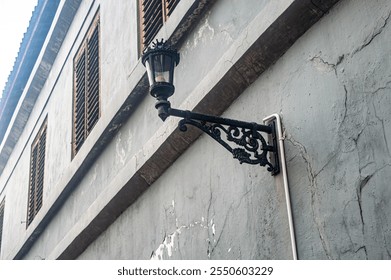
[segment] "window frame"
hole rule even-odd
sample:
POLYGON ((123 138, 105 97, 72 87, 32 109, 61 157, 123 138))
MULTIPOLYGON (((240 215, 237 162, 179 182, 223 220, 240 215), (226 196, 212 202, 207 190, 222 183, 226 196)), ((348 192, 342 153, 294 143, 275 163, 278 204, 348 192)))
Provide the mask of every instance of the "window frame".
POLYGON ((73 80, 72 123, 72 154, 71 158, 73 159, 79 151, 85 142, 87 138, 99 120, 101 116, 101 48, 100 44, 101 40, 100 14, 98 9, 73 59, 73 80), (95 93, 91 99, 96 100, 97 104, 97 114, 96 119, 90 127, 88 124, 88 116, 90 112, 89 109, 88 96, 90 92, 88 86, 90 80, 89 71, 90 61, 88 56, 89 48, 88 44, 96 31, 97 27, 97 54, 96 62, 98 67, 96 80, 98 85, 95 89, 95 93), (83 139, 79 145, 77 141, 77 125, 79 122, 77 118, 77 109, 79 104, 77 102, 77 85, 78 87, 77 78, 77 65, 80 59, 83 55, 85 56, 84 71, 84 86, 85 90, 84 97, 84 104, 82 104, 84 109, 83 120, 83 139))
POLYGON ((43 203, 43 195, 45 176, 44 177, 46 164, 45 163, 46 156, 47 126, 47 117, 43 123, 34 140, 31 145, 30 158, 29 183, 28 196, 27 204, 27 208, 26 229, 31 224, 42 207, 43 203), (40 157, 42 148, 41 146, 43 142, 44 147, 43 157, 40 157), (42 176, 40 179, 39 168, 42 164, 42 176), (35 149, 38 149, 37 153, 37 157, 34 161, 34 153, 35 149), (34 190, 32 184, 34 180, 34 190), (34 198, 31 197, 34 196, 34 198))

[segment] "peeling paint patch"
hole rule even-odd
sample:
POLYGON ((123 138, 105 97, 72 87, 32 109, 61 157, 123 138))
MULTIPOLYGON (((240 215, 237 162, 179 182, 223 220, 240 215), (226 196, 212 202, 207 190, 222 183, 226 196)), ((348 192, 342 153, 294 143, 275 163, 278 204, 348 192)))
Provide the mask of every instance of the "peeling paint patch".
POLYGON ((179 228, 175 231, 175 232, 167 236, 167 234, 165 237, 162 244, 160 244, 158 248, 153 252, 151 256, 151 260, 164 260, 164 252, 167 252, 168 257, 171 257, 173 251, 175 239, 176 236, 181 234, 181 230, 187 226, 183 226, 179 228))
MULTIPOLYGON (((164 260, 166 256, 167 257, 169 258, 173 255, 173 251, 174 251, 178 250, 175 248, 175 239, 181 234, 183 230, 193 228, 197 226, 202 227, 200 228, 208 229, 208 226, 203 224, 203 222, 198 221, 194 221, 194 222, 187 225, 177 226, 177 228, 172 234, 166 235, 163 241, 158 247, 155 251, 152 252, 150 260, 164 260)), ((178 219, 176 219, 176 223, 178 224, 178 219)))
POLYGON ((196 38, 195 43, 196 43, 200 41, 204 41, 207 36, 207 34, 209 38, 213 38, 214 34, 215 33, 213 28, 211 27, 209 23, 208 18, 205 21, 205 22, 200 28, 197 34, 199 35, 196 38))
MULTIPOLYGON (((326 61, 320 56, 321 54, 308 59, 311 61, 313 66, 320 72, 322 73, 326 73, 334 71, 337 76, 337 67, 344 61, 345 57, 345 55, 343 55, 339 56, 337 61, 335 62, 337 63, 331 63, 326 61)), ((341 67, 341 73, 345 72, 344 71, 343 67, 342 69, 341 67)))
POLYGON ((117 134, 116 149, 116 153, 119 159, 119 162, 122 164, 120 165, 125 165, 126 161, 126 153, 125 149, 121 146, 121 132, 118 132, 117 134))
POLYGON ((311 59, 311 63, 312 62, 314 67, 320 72, 325 73, 334 71, 334 65, 326 62, 321 58, 319 57, 315 57, 311 59))
POLYGON ((190 42, 189 40, 187 43, 187 47, 193 49, 191 48, 195 48, 200 42, 206 42, 206 40, 214 38, 215 32, 214 28, 211 27, 208 20, 208 19, 207 15, 206 18, 202 24, 199 28, 197 33, 195 33, 195 37, 193 39, 191 43, 190 42))

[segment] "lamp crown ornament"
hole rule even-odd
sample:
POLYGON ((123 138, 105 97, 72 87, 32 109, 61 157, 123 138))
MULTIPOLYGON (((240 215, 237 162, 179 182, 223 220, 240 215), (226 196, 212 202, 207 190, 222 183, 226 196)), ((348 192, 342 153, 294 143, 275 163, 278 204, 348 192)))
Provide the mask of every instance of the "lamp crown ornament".
POLYGON ((151 43, 151 45, 147 47, 144 51, 144 53, 148 52, 149 51, 158 50, 162 50, 175 52, 178 56, 178 61, 177 65, 179 62, 179 54, 176 49, 173 49, 169 43, 162 38, 160 41, 157 39, 151 43))

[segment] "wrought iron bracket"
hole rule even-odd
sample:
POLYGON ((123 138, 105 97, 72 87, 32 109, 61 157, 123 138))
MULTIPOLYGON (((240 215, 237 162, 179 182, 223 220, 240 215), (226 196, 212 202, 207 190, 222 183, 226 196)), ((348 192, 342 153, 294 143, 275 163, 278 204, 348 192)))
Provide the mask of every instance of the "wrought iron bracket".
POLYGON ((238 159, 241 164, 244 163, 255 165, 265 166, 272 176, 277 175, 280 171, 280 167, 278 151, 278 140, 276 134, 275 122, 271 122, 267 125, 263 125, 255 123, 246 122, 225 118, 201 114, 189 111, 180 110, 172 108, 167 100, 160 100, 155 104, 159 114, 163 121, 169 116, 173 116, 182 118, 178 124, 178 128, 183 132, 187 131, 187 125, 194 126, 207 134, 220 144, 234 156, 232 157, 238 159), (265 138, 263 134, 266 134, 265 138))

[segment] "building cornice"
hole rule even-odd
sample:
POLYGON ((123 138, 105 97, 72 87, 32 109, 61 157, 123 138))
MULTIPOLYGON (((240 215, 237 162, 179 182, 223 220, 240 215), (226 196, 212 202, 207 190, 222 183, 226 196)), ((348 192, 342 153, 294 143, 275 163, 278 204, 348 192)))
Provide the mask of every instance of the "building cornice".
MULTIPOLYGON (((40 54, 60 2, 60 0, 40 0, 34 10, 27 30, 23 37, 17 57, 4 89, 0 106, 0 174, 1 174, 15 145, 18 140, 20 135, 27 120, 33 104, 30 103, 28 108, 17 106, 26 95, 30 88, 36 85, 38 81, 31 82, 30 78, 33 73, 35 66, 40 54)), ((38 68, 35 75, 42 76, 38 71, 43 70, 42 68, 38 68)))

